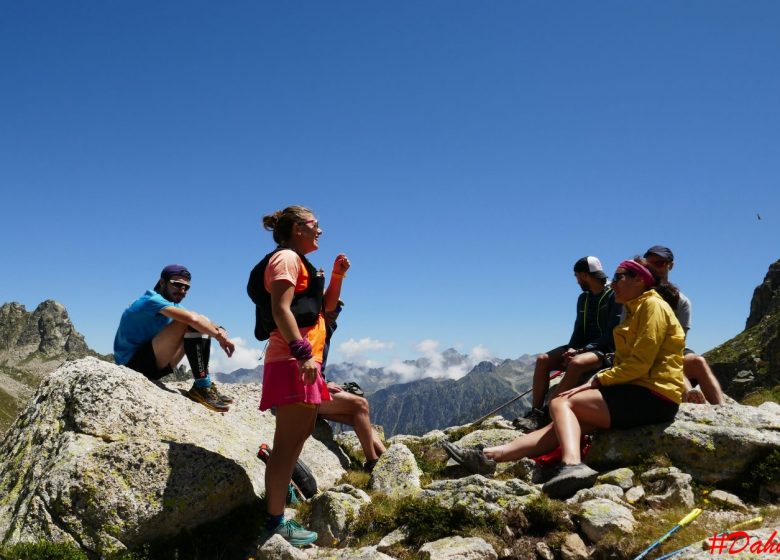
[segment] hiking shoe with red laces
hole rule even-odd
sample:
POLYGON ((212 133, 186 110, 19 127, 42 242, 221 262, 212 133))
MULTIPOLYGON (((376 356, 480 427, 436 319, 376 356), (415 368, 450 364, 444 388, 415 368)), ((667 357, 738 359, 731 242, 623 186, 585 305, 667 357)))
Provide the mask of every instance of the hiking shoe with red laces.
POLYGON ((213 385, 206 388, 197 388, 194 384, 187 393, 187 396, 194 401, 199 403, 212 410, 218 412, 226 412, 230 409, 229 405, 222 401, 218 393, 213 385))

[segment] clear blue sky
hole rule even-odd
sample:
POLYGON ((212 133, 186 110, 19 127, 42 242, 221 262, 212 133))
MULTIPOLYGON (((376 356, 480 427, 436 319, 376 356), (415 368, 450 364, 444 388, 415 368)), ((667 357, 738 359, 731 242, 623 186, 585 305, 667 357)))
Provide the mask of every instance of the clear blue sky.
POLYGON ((689 345, 702 353, 743 330, 752 292, 780 253, 780 4, 773 1, 562 2, 497 1, 347 2, 103 2, 10 1, 0 3, 0 188, 2 192, 0 302, 19 301, 31 309, 47 298, 62 302, 93 349, 109 353, 123 307, 153 285, 163 265, 178 261, 193 270, 193 288, 184 304, 226 326, 252 355, 253 309, 244 291, 249 270, 273 245, 260 223, 263 215, 296 202, 313 208, 325 232, 312 261, 329 271, 335 254, 345 251, 352 261, 342 298, 346 301, 333 359, 370 359, 379 364, 451 346, 468 353, 475 347, 500 358, 540 352, 569 340, 578 290, 570 269, 577 258, 594 253, 609 268, 654 244, 670 245, 678 258, 672 278, 694 302, 689 345))

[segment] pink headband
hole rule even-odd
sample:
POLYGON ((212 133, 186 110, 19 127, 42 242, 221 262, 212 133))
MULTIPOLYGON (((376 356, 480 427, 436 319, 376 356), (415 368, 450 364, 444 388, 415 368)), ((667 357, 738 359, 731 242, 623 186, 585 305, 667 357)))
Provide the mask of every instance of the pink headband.
POLYGON ((642 280, 646 287, 649 288, 653 287, 656 283, 655 279, 650 271, 644 266, 632 260, 624 260, 617 267, 625 270, 629 270, 642 280))

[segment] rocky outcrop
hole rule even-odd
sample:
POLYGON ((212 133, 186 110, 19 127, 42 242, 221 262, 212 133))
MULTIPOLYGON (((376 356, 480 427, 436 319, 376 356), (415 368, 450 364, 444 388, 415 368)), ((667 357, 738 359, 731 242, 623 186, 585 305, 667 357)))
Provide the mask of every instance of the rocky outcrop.
POLYGON ((780 416, 768 407, 755 407, 731 404, 717 406, 682 404, 674 421, 670 424, 652 425, 630 430, 611 430, 598 433, 587 459, 588 463, 599 467, 637 464, 644 458, 655 455, 666 455, 672 460, 673 464, 699 481, 714 483, 739 479, 751 465, 765 457, 771 451, 780 448, 780 416))
MULTIPOLYGON (((227 414, 215 414, 181 394, 190 384, 175 386, 156 385, 134 371, 92 358, 86 358, 65 364, 44 380, 27 408, 8 431, 0 445, 0 543, 43 540, 68 541, 101 555, 169 536, 219 518, 240 505, 252 502, 264 494, 264 464, 254 456, 260 442, 272 442, 274 416, 257 411, 260 394, 259 386, 230 386, 237 402, 227 414)), ((301 456, 315 475, 320 489, 328 489, 344 472, 337 458, 318 441, 309 437, 301 456)))
POLYGON ((764 281, 755 289, 751 302, 750 313, 743 332, 712 350, 704 354, 725 391, 734 398, 740 399, 747 394, 758 389, 770 387, 780 384, 780 259, 770 266, 764 281))
POLYGON ((52 300, 42 302, 31 314, 19 303, 7 303, 0 307, 0 435, 14 421, 24 403, 33 395, 43 377, 54 370, 67 360, 90 356, 105 358, 90 350, 82 335, 76 331, 64 306, 52 300))

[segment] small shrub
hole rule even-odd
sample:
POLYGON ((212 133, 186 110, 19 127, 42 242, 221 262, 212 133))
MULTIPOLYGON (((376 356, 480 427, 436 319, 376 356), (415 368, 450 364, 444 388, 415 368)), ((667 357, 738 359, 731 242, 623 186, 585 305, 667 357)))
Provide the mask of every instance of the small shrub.
POLYGON ((774 387, 761 389, 744 397, 742 404, 753 406, 758 406, 766 402, 773 402, 780 403, 780 385, 775 385, 774 387))
POLYGON ((0 560, 88 560, 87 555, 75 545, 68 543, 40 542, 38 543, 19 543, 10 547, 6 547, 0 550, 0 560))
POLYGON ((746 478, 742 483, 743 488, 752 494, 757 495, 760 488, 763 485, 780 479, 780 450, 774 449, 761 459, 754 462, 751 467, 745 470, 746 478))
POLYGON ((347 484, 363 490, 368 490, 370 478, 370 474, 361 470, 349 470, 338 480, 337 485, 342 484, 347 484))
POLYGON ((561 501, 552 499, 543 494, 540 494, 525 505, 523 509, 523 514, 527 520, 527 532, 536 535, 542 535, 555 530, 562 530, 568 528, 570 522, 567 510, 565 504, 561 501))

